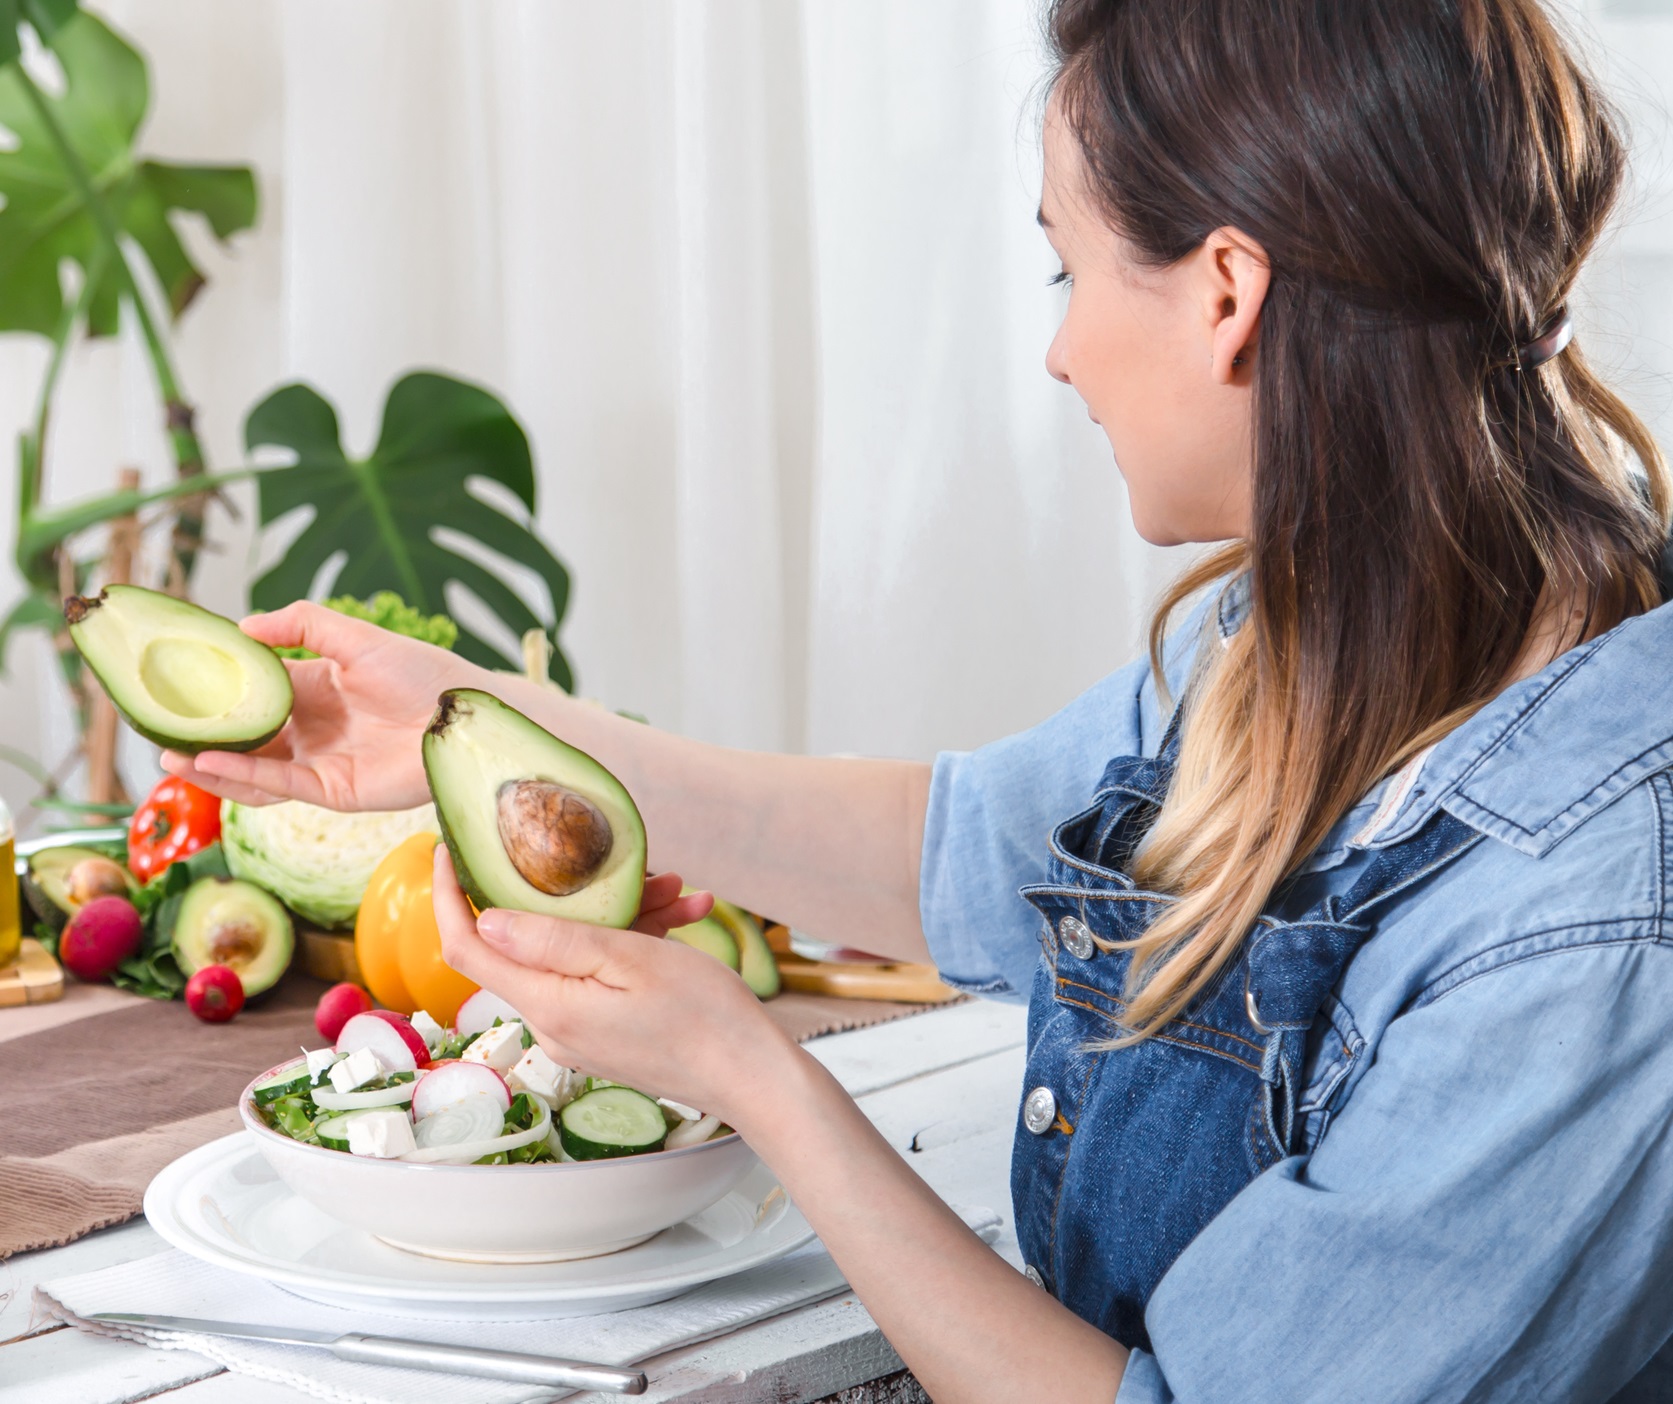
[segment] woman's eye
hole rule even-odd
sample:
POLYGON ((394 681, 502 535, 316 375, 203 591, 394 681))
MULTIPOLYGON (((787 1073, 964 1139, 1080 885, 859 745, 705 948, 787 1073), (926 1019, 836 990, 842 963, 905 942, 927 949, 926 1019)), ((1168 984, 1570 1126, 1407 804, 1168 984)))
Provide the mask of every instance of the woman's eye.
POLYGON ((1048 286, 1072 286, 1073 279, 1070 273, 1065 270, 1060 271, 1048 280, 1048 286))

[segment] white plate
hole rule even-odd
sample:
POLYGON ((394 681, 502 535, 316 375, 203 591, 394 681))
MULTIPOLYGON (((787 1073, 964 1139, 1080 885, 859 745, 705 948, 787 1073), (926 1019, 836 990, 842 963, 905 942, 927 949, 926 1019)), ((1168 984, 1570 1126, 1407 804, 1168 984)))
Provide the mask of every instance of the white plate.
POLYGON ((161 1170, 147 1189, 143 1209, 153 1228, 172 1246, 218 1266, 255 1275, 311 1300, 335 1306, 413 1317, 519 1320, 588 1315, 647 1305, 780 1257, 813 1239, 813 1232, 766 1169, 759 1166, 733 1191, 710 1208, 634 1247, 601 1257, 523 1265, 457 1262, 407 1253, 338 1222, 291 1192, 265 1161, 248 1132, 239 1132, 192 1151, 161 1170))

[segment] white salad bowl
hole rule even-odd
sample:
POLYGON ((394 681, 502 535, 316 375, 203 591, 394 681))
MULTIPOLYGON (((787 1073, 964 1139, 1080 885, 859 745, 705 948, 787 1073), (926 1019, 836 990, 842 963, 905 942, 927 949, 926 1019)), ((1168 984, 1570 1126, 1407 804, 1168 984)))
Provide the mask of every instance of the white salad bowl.
POLYGON ((297 1060, 288 1060, 253 1080, 239 1098, 239 1114, 267 1162, 294 1193, 342 1224, 367 1232, 395 1247, 433 1257, 473 1262, 536 1263, 597 1256, 628 1248, 712 1206, 732 1191, 755 1167, 759 1159, 736 1133, 685 1148, 591 1161, 497 1166, 416 1164, 361 1156, 300 1143, 264 1125, 251 1093, 256 1084, 297 1060))

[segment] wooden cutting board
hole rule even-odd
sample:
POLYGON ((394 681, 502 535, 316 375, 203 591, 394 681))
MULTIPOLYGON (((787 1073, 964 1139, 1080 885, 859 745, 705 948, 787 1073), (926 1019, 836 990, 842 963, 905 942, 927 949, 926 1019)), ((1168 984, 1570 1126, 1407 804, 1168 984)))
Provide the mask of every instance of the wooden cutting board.
POLYGON ((785 988, 802 992, 849 998, 917 1003, 942 1003, 962 999, 960 992, 943 983, 933 964, 813 961, 791 953, 774 953, 785 988))
POLYGON ((24 938, 17 959, 0 969, 0 1007, 49 1002, 61 998, 64 991, 64 973, 58 962, 34 938, 24 938))

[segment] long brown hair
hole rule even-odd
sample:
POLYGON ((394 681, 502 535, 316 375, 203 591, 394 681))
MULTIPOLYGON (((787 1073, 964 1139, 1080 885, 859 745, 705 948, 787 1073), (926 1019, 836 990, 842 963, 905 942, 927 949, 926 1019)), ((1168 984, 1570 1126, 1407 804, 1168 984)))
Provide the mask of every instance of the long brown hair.
POLYGON ((1173 265, 1220 227, 1237 227, 1265 248, 1272 274, 1254 348, 1253 521, 1249 538, 1218 550, 1169 589, 1151 625, 1153 663, 1171 612, 1194 591, 1233 570, 1249 572, 1251 614, 1191 695, 1178 766, 1165 803, 1133 862, 1137 882, 1180 897, 1134 945, 1123 1040, 1148 1036, 1176 1016, 1230 958, 1277 887, 1377 780, 1470 715, 1502 688, 1540 611, 1579 603, 1582 638, 1660 603, 1654 567, 1669 524, 1668 468, 1644 425, 1595 376, 1574 344, 1540 369, 1518 370, 1515 352, 1557 319, 1622 185, 1624 152, 1611 113, 1535 0, 1055 0, 1047 23, 1058 66, 1051 91, 1083 154, 1089 188, 1138 260, 1173 265))

